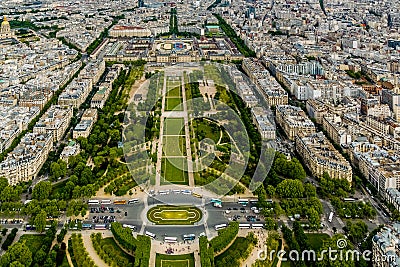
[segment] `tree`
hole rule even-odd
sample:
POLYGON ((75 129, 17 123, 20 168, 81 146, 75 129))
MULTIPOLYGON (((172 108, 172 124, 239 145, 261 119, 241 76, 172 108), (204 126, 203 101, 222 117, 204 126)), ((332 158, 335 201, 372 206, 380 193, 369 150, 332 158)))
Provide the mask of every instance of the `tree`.
POLYGON ((275 189, 272 185, 268 185, 266 189, 266 192, 269 197, 273 198, 275 195, 276 190, 275 189))
POLYGON ((275 220, 269 217, 266 217, 265 220, 265 229, 270 230, 277 230, 278 226, 275 220))
POLYGON ((310 225, 310 227, 314 229, 318 229, 320 225, 320 216, 316 210, 312 209, 310 209, 308 214, 308 218, 310 225))
POLYGON ((304 192, 306 197, 308 198, 311 197, 316 197, 317 193, 316 195, 316 187, 310 183, 306 183, 304 186, 304 188, 305 192, 304 192))
POLYGON ((0 266, 12 266, 11 264, 15 264, 13 266, 25 266, 27 267, 31 265, 32 261, 32 254, 30 250, 26 245, 24 242, 18 242, 13 245, 9 247, 8 251, 0 258, 0 266), (20 265, 17 264, 20 263, 20 265))
POLYGON ((346 222, 346 226, 345 228, 348 235, 351 240, 356 243, 360 242, 366 236, 368 232, 368 227, 365 222, 360 220, 355 223, 350 222, 352 221, 348 221, 346 222))
POLYGON ((56 179, 60 177, 61 177, 62 173, 60 165, 56 162, 52 162, 50 166, 50 174, 52 178, 56 179))
POLYGON ((47 215, 45 211, 43 210, 41 210, 36 216, 34 220, 34 223, 36 227, 37 232, 43 232, 45 229, 46 225, 46 221, 47 215))
POLYGON ((43 200, 48 199, 52 190, 52 186, 50 182, 48 181, 40 181, 34 188, 32 194, 32 198, 39 200, 43 200))
POLYGON ((281 197, 284 198, 299 198, 303 197, 304 192, 304 188, 302 182, 299 180, 291 180, 287 179, 278 184, 278 185, 276 189, 277 194, 281 197))

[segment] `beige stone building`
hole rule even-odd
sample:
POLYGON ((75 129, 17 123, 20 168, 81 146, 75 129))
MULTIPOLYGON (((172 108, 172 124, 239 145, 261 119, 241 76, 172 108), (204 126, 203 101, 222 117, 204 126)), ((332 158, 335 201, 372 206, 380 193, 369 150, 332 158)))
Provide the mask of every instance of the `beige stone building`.
POLYGON ((332 179, 347 179, 351 184, 352 178, 352 169, 350 164, 333 146, 323 134, 324 133, 320 132, 304 137, 297 136, 296 141, 296 150, 300 155, 306 165, 315 177, 322 177, 323 173, 327 172, 332 179))
POLYGON ((61 140, 67 129, 73 115, 73 109, 70 107, 61 106, 57 105, 52 105, 47 111, 34 126, 33 131, 34 133, 43 134, 47 133, 51 135, 54 143, 61 140))
POLYGON ((311 120, 310 120, 302 109, 298 107, 287 105, 276 105, 276 120, 277 124, 281 127, 287 136, 291 140, 295 140, 296 136, 307 136, 311 134, 315 133, 315 126, 311 120))
POLYGON ((21 182, 25 182, 35 178, 46 160, 49 153, 53 146, 52 134, 48 133, 43 134, 39 133, 27 133, 22 139, 20 143, 13 151, 9 153, 6 159, 0 163, 0 176, 5 177, 8 181, 10 185, 15 185, 21 182))

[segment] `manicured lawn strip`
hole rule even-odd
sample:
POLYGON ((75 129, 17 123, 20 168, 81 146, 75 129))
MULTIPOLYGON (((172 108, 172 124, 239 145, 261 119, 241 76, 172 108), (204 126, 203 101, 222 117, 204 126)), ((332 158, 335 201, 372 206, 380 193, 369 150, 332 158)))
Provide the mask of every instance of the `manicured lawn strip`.
POLYGON ((185 164, 187 159, 184 157, 180 158, 163 158, 162 161, 162 167, 161 171, 163 178, 164 182, 168 182, 178 184, 188 184, 188 176, 187 171, 185 171, 185 164))
POLYGON ((206 80, 213 80, 216 85, 221 85, 221 86, 225 84, 222 79, 219 71, 216 66, 212 65, 205 65, 204 68, 204 75, 206 78, 206 80))
POLYGON ((183 111, 183 105, 179 105, 182 103, 182 99, 180 98, 166 98, 166 105, 165 110, 168 111, 183 111))
POLYGON ((123 251, 116 243, 112 237, 104 238, 103 239, 101 233, 93 233, 91 236, 92 243, 94 248, 101 259, 109 265, 114 267, 114 265, 128 267, 133 267, 134 258, 123 251))
POLYGON ((181 86, 178 85, 178 86, 171 89, 167 92, 167 96, 168 98, 173 97, 175 97, 180 98, 181 96, 181 86))
POLYGON ((185 156, 186 154, 185 138, 182 136, 164 136, 163 145, 163 152, 164 156, 185 156))
POLYGON ((192 252, 191 254, 177 255, 173 255, 157 254, 156 257, 156 267, 194 267, 195 265, 194 259, 194 255, 192 252))
POLYGON ((183 134, 184 119, 182 118, 166 118, 164 121, 164 135, 179 135, 183 134))
POLYGON ((312 249, 316 251, 320 251, 319 250, 323 245, 324 240, 329 239, 329 235, 324 233, 306 233, 306 235, 308 238, 308 242, 311 248, 312 249))
POLYGON ((147 216, 150 221, 158 225, 192 225, 197 222, 202 218, 202 213, 198 208, 191 206, 173 206, 162 205, 151 208, 147 213, 147 216))

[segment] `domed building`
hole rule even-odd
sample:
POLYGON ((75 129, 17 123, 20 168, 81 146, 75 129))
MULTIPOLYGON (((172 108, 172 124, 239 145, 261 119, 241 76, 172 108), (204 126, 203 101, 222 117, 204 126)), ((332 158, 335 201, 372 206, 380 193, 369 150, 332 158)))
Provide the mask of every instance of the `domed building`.
POLYGON ((14 34, 11 30, 9 22, 7 20, 6 16, 4 16, 3 21, 1 24, 0 31, 0 39, 14 38, 14 34))

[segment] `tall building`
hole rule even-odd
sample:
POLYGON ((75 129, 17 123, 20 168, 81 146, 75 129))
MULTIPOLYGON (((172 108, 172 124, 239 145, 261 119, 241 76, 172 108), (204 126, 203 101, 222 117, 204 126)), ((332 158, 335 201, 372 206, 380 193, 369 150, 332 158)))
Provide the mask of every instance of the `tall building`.
POLYGON ((0 31, 0 39, 14 38, 14 34, 11 30, 10 25, 6 17, 5 15, 1 24, 0 31))
POLYGON ((138 0, 138 7, 144 7, 144 0, 138 0))

